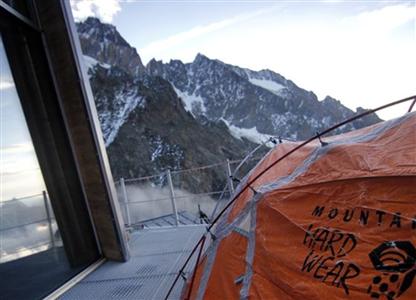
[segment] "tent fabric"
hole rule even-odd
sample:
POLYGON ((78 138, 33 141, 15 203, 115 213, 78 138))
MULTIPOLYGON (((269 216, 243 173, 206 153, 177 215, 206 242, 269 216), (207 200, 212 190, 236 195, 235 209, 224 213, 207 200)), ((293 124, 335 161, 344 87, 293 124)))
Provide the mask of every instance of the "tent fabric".
MULTIPOLYGON (((245 189, 219 221, 213 233, 216 239, 212 241, 196 269, 196 274, 190 299, 405 299, 416 299, 416 113, 409 113, 400 118, 384 122, 356 131, 323 139, 327 144, 323 146, 318 142, 309 143, 283 160, 261 176, 252 185, 253 189, 245 189)), ((271 164, 299 144, 291 142, 277 145, 252 171, 237 189, 236 193, 271 164)))

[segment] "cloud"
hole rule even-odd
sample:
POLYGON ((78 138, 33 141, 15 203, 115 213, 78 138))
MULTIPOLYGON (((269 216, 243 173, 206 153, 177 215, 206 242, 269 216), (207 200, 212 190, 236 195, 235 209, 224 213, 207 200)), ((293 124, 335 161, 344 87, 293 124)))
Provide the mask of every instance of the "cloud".
POLYGON ((361 13, 357 15, 351 17, 345 18, 344 22, 358 26, 361 30, 375 32, 382 32, 391 31, 408 22, 412 20, 416 22, 416 13, 414 5, 406 4, 399 4, 397 5, 391 5, 380 8, 375 10, 367 11, 361 13))
POLYGON ((32 142, 27 142, 25 143, 13 144, 7 145, 3 147, 0 147, 0 153, 3 154, 7 154, 26 153, 33 153, 34 151, 33 145, 32 142))
POLYGON ((120 1, 118 0, 71 0, 71 7, 72 11, 75 21, 82 21, 91 16, 99 18, 102 22, 111 23, 115 15, 121 10, 120 1))
POLYGON ((202 26, 197 26, 189 30, 175 34, 163 39, 153 42, 139 50, 140 55, 147 57, 147 56, 154 57, 156 53, 163 52, 163 51, 188 41, 205 35, 225 28, 227 27, 256 17, 269 12, 276 8, 277 6, 259 10, 249 13, 241 14, 233 17, 212 23, 202 26))
POLYGON ((12 78, 11 77, 4 74, 1 74, 0 77, 0 90, 4 90, 7 89, 12 88, 14 87, 14 83, 12 78))
POLYGON ((13 81, 8 81, 1 79, 0 84, 0 90, 4 90, 6 89, 13 88, 14 86, 14 85, 13 81))

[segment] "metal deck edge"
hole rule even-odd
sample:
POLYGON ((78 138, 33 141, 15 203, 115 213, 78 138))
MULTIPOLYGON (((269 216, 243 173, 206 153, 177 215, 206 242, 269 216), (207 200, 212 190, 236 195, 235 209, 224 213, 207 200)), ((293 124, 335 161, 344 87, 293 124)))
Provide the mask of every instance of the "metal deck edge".
POLYGON ((44 300, 52 300, 57 299, 65 293, 91 273, 94 271, 103 264, 107 260, 104 258, 102 258, 92 264, 85 269, 74 277, 72 278, 43 299, 44 300))

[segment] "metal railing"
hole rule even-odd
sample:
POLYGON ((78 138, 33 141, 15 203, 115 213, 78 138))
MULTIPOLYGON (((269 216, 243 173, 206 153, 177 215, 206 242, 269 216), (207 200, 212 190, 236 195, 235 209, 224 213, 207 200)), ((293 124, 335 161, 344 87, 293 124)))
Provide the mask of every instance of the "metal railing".
POLYGON ((1 238, 0 253, 0 264, 14 259, 32 254, 51 248, 56 247, 61 240, 53 233, 58 231, 56 222, 46 190, 41 193, 0 202, 0 208, 2 211, 2 220, 0 224, 0 234, 1 238))
POLYGON ((153 220, 168 216, 174 222, 174 226, 185 225, 182 214, 185 213, 193 217, 196 222, 202 218, 206 222, 213 218, 215 213, 230 197, 234 193, 235 183, 232 178, 237 176, 244 177, 251 168, 260 158, 251 155, 241 160, 228 160, 213 164, 188 169, 176 170, 166 170, 165 172, 155 175, 136 178, 121 178, 116 183, 120 203, 126 227, 130 228, 139 224, 143 224, 148 220, 153 220), (209 187, 204 181, 207 177, 211 181, 213 177, 218 178, 215 188, 209 187))

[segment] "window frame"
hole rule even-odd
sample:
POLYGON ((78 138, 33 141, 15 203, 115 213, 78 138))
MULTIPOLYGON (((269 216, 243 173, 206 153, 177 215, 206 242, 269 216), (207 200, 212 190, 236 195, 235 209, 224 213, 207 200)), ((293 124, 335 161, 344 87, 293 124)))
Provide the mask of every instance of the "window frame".
POLYGON ((47 52, 45 48, 42 33, 36 23, 23 16, 0 1, 0 30, 7 57, 35 150, 61 235, 69 263, 72 267, 87 266, 93 263, 102 257, 100 249, 80 175, 65 117, 59 95, 56 88, 54 75, 51 71, 47 52))

